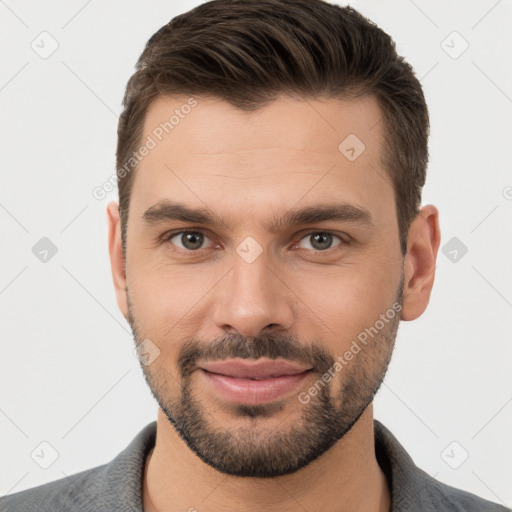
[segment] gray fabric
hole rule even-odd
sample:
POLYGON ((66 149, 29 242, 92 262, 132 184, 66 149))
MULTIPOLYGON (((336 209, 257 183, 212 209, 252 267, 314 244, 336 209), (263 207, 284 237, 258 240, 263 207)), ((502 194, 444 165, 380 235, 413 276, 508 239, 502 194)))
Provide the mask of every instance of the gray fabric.
MULTIPOLYGON (((62 479, 0 498, 0 512, 143 512, 142 503, 142 479, 146 456, 154 445, 156 437, 156 421, 146 426, 120 454, 109 463, 62 479)), ((445 512, 449 511, 468 512, 505 512, 509 509, 482 499, 472 494, 454 488, 437 481, 415 466, 411 458, 391 433, 379 422, 375 419, 375 442, 377 458, 390 483, 392 503, 391 512, 445 512)))

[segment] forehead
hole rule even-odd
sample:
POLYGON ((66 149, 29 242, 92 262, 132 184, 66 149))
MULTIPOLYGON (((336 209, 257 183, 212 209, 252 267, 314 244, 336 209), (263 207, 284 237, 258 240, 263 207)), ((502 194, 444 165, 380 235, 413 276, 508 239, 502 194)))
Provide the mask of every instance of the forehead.
POLYGON ((351 99, 333 98, 293 98, 287 95, 282 96, 253 111, 243 111, 218 98, 193 98, 182 96, 160 96, 149 106, 144 123, 144 135, 151 135, 160 142, 171 145, 173 140, 185 152, 191 154, 199 152, 203 155, 214 153, 263 149, 279 144, 280 149, 312 151, 331 153, 348 134, 357 135, 368 147, 379 143, 381 111, 375 96, 365 95, 351 99))
POLYGON ((145 118, 142 142, 153 147, 139 162, 132 191, 132 206, 140 211, 165 198, 185 200, 191 206, 247 212, 249 205, 256 205, 261 210, 279 205, 286 209, 301 201, 304 206, 322 201, 334 202, 338 199, 361 205, 375 203, 372 208, 378 210, 379 202, 393 205, 393 192, 390 180, 381 165, 383 115, 375 97, 366 95, 351 99, 292 98, 284 95, 253 112, 241 111, 221 99, 183 96, 161 96, 151 105, 145 118))

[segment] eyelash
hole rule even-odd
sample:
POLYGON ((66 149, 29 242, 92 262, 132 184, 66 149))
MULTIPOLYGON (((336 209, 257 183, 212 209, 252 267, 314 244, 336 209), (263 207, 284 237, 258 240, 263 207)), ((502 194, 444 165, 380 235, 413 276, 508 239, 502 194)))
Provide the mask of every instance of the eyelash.
MULTIPOLYGON (((348 238, 348 235, 326 230, 313 229, 302 234, 293 244, 293 247, 297 245, 305 238, 314 234, 322 233, 323 234, 328 234, 339 239, 341 243, 324 250, 306 249, 309 253, 318 254, 325 254, 331 252, 329 251, 339 246, 349 244, 348 238)), ((161 236, 161 242, 169 242, 171 238, 181 234, 192 233, 194 234, 199 233, 210 239, 208 233, 200 229, 189 229, 185 230, 182 230, 167 232, 161 236)), ((195 250, 190 250, 182 249, 178 247, 177 251, 181 252, 188 255, 195 255, 201 252, 202 248, 195 250)))

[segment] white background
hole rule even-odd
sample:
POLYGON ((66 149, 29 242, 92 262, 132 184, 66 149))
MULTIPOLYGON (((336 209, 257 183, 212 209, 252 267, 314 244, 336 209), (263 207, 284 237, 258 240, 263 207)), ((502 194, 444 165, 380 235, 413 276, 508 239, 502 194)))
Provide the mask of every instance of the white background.
MULTIPOLYGON (((133 353, 133 336, 115 301, 107 250, 106 204, 117 197, 115 190, 98 202, 91 191, 114 174, 117 119, 126 82, 147 39, 168 20, 200 3, 193 1, 71 1, 49 2, 2 0, 0 4, 1 161, 0 218, 2 233, 0 279, 1 321, 0 494, 15 492, 108 462, 117 455, 144 425, 156 419, 156 408, 133 353), (45 30, 59 43, 58 51, 44 60, 30 47, 33 40, 45 30), (58 451, 58 459, 47 469, 39 468, 30 455, 45 440, 58 451), (31 248, 44 236, 57 245, 58 253, 45 264, 35 257, 31 248)), ((414 67, 424 87, 431 114, 431 160, 423 204, 436 204, 441 215, 442 247, 454 236, 467 246, 468 252, 455 263, 440 251, 433 294, 427 312, 415 322, 401 324, 392 366, 376 401, 375 415, 395 434, 419 466, 440 480, 512 507, 512 346, 510 342, 512 290, 510 215, 511 211, 512 72, 511 1, 363 1, 351 3, 395 38, 398 49, 414 67), (457 469, 452 469, 440 455, 453 440, 459 444, 449 447, 452 465, 467 451, 470 457, 457 469), (460 51, 464 43, 453 31, 457 31, 470 45, 456 60, 446 53, 460 51)))

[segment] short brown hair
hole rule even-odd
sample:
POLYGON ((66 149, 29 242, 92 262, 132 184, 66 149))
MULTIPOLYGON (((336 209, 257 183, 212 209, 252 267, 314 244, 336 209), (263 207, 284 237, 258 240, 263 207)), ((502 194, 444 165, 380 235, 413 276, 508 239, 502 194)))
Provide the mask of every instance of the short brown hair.
POLYGON ((429 116, 421 85, 411 66, 398 55, 392 38, 353 8, 334 5, 321 0, 212 0, 176 17, 151 36, 137 63, 135 72, 129 80, 123 102, 124 109, 119 120, 116 158, 123 254, 126 250, 126 230, 131 192, 136 164, 132 156, 141 143, 145 115, 151 103, 160 95, 181 94, 219 98, 242 110, 251 111, 263 106, 283 93, 297 94, 310 97, 351 97, 362 94, 375 94, 384 115, 384 147, 382 165, 393 183, 402 255, 407 252, 407 237, 410 224, 419 211, 422 188, 425 182, 428 156, 429 116))

